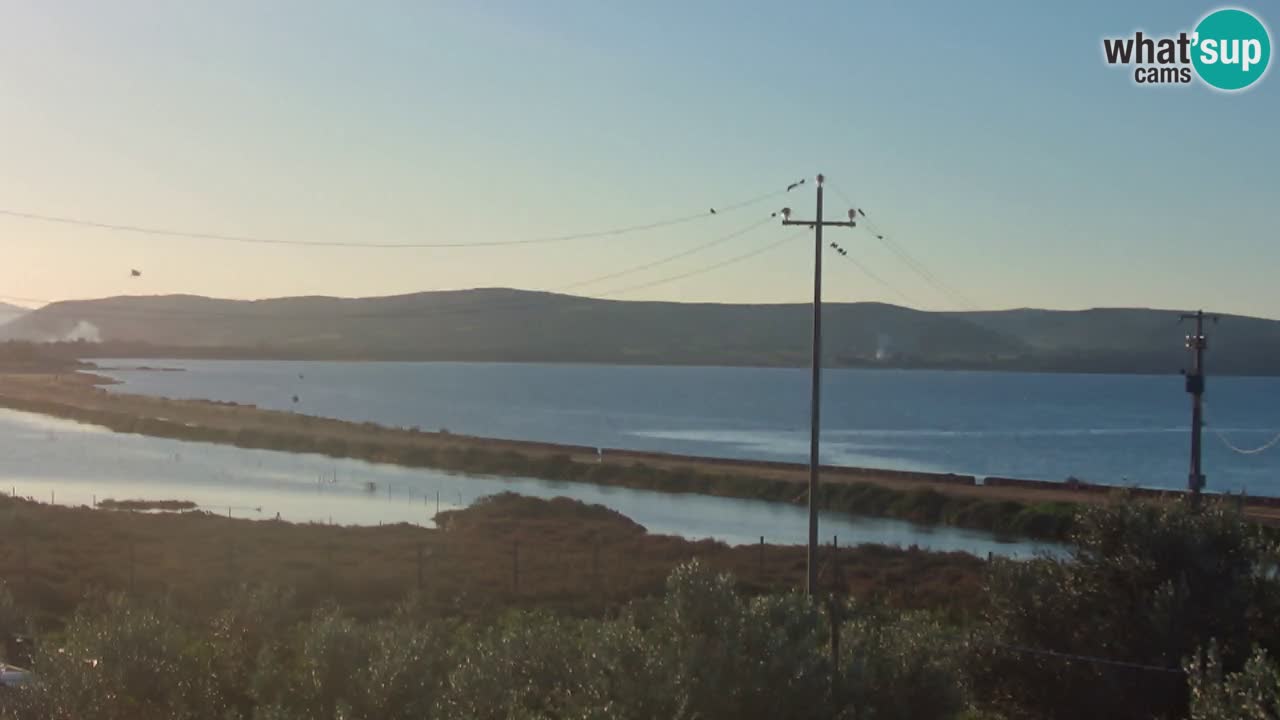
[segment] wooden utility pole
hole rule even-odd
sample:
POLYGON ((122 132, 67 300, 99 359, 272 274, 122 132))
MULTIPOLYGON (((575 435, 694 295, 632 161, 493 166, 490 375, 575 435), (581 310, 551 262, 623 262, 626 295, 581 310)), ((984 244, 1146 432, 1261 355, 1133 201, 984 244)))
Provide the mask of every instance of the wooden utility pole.
MULTIPOLYGON (((1199 505, 1201 492, 1205 484, 1205 477, 1202 471, 1201 459, 1203 415, 1203 395, 1205 388, 1204 352, 1207 348, 1207 340, 1203 330, 1203 322, 1206 317, 1202 309, 1194 313, 1180 315, 1182 320, 1195 319, 1195 334, 1186 336, 1185 346, 1191 353, 1191 369, 1186 372, 1186 391, 1192 395, 1192 405, 1189 488, 1193 505, 1199 505)), ((1217 316, 1208 316, 1216 322, 1217 316)))
POLYGON ((848 210, 848 221, 823 221, 823 190, 824 176, 820 173, 816 178, 817 183, 815 220, 791 220, 791 208, 783 208, 783 225, 805 225, 815 230, 812 338, 811 397, 809 484, 808 490, 809 516, 807 555, 806 594, 813 596, 817 589, 818 505, 820 426, 821 348, 822 293, 821 289, 823 244, 822 231, 825 226, 854 227, 855 209, 848 210))

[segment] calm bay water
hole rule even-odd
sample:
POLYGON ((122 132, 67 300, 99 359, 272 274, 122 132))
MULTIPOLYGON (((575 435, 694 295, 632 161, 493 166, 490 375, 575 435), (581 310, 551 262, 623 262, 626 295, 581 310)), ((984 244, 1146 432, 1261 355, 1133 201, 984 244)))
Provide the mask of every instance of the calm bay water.
MULTIPOLYGON (((172 397, 217 399, 338 418, 495 437, 741 458, 804 461, 808 450, 808 370, 786 369, 465 363, 359 363, 148 360, 146 365, 182 368, 182 373, 116 369, 103 373, 124 382, 114 390, 172 397)), ((1070 475, 1094 482, 1180 488, 1186 485, 1190 402, 1179 376, 1029 374, 844 369, 823 374, 823 459, 833 464, 1062 480, 1070 475)), ((1280 378, 1209 378, 1207 421, 1239 447, 1259 445, 1280 431, 1280 378)), ((1209 431, 1204 450, 1210 490, 1280 495, 1280 450, 1251 456, 1233 454, 1209 431)), ((139 361, 103 360, 103 367, 137 367, 139 361)))
MULTIPOLYGON (((0 409, 0 491, 65 505, 90 505, 105 498, 176 499, 195 501, 203 510, 256 519, 280 518, 287 521, 366 525, 401 522, 431 525, 435 511, 466 506, 480 497, 506 491, 537 497, 565 496, 610 507, 644 525, 651 533, 715 539, 731 544, 753 544, 763 535, 772 544, 803 544, 807 533, 807 511, 803 507, 765 502, 661 493, 528 479, 470 476, 339 459, 114 433, 101 427, 28 413, 0 409)), ((983 557, 988 553, 1026 557, 1038 551, 1055 552, 1054 545, 1028 542, 1004 543, 985 533, 954 528, 931 528, 893 520, 856 517, 838 513, 824 513, 820 519, 824 539, 836 534, 842 544, 875 543, 969 552, 983 557)))

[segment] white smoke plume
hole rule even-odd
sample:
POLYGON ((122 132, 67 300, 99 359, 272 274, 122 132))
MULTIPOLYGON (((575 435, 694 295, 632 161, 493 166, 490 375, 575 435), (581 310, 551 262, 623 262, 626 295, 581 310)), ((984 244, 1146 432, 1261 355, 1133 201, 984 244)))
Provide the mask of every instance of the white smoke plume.
POLYGON ((892 355, 891 349, 892 339, 889 335, 882 333, 878 333, 877 338, 877 346, 875 354, 875 359, 879 361, 890 359, 892 355))
POLYGON ((65 334, 61 336, 45 337, 44 342, 69 342, 82 341, 94 343, 98 343, 102 342, 101 335, 99 328, 94 324, 84 320, 80 320, 65 334))

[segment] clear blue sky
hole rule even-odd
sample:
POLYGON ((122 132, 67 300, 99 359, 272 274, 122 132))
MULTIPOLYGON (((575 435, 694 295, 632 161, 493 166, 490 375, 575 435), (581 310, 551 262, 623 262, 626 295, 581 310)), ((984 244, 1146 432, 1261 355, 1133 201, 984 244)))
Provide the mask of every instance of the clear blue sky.
MULTIPOLYGON (((1215 5, 1197 2, 810 2, 428 2, 0 0, 0 208, 102 220, 274 238, 366 242, 477 242, 593 230, 699 212, 824 172, 903 246, 978 307, 1075 307, 1129 305, 1196 308, 1280 317, 1280 246, 1275 229, 1280 193, 1280 77, 1274 71, 1250 92, 1225 96, 1202 87, 1142 88, 1102 60, 1101 37, 1187 30, 1215 5)), ((812 190, 734 213, 644 234, 511 249, 379 250, 272 247, 144 237, 0 217, 0 296, 42 298, 181 292, 245 298, 300 294, 366 295, 479 286, 556 287, 661 257, 734 230, 786 202, 811 214, 812 190)), ((801 241, 715 272, 620 297, 712 301, 801 301, 808 298, 811 250, 801 241)), ((956 308, 866 233, 833 234, 918 306, 956 308)), ((588 295, 679 273, 763 246, 785 231, 771 226, 651 271, 581 288, 588 295)), ((898 300, 848 263, 828 255, 827 298, 898 300)), ((1275 28, 1280 21, 1274 2, 1249 7, 1275 28)))

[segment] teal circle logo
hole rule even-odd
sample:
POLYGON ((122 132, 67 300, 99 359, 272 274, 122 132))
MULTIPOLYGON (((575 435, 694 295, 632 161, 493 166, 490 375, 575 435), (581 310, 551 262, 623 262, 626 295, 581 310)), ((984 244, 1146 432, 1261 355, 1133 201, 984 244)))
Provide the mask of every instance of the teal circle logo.
POLYGON ((1192 61, 1198 75, 1207 84, 1220 90, 1233 91, 1244 89, 1256 82, 1265 74, 1270 60, 1271 40, 1267 28, 1256 16, 1244 10, 1229 8, 1215 11, 1204 17, 1196 27, 1193 42, 1192 61))

